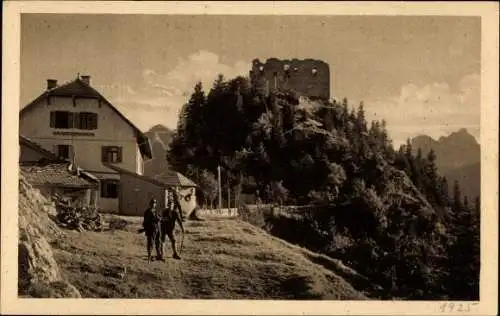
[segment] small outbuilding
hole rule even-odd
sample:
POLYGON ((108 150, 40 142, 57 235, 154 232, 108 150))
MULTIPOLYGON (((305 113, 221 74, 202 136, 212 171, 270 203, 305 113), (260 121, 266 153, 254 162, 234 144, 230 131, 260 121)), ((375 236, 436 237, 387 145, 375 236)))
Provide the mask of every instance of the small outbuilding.
POLYGON ((170 170, 168 170, 161 174, 151 177, 138 174, 108 163, 107 167, 118 172, 120 176, 119 212, 121 215, 138 216, 142 216, 148 206, 151 199, 154 198, 158 201, 157 208, 164 208, 168 201, 168 196, 167 192, 170 188, 177 192, 183 213, 186 216, 194 210, 196 206, 196 192, 197 184, 180 173, 170 170))
POLYGON ((34 164, 20 164, 20 172, 29 183, 34 187, 40 190, 41 193, 49 199, 51 196, 58 195, 69 201, 76 206, 96 207, 99 196, 99 180, 90 174, 80 170, 73 168, 71 164, 67 162, 54 162, 47 161, 34 164))
POLYGON ((32 140, 20 134, 19 139, 19 162, 20 172, 29 183, 34 187, 40 190, 41 193, 48 198, 54 195, 58 195, 75 205, 86 206, 97 206, 99 198, 99 190, 100 182, 98 178, 76 166, 67 159, 63 159, 59 157, 54 153, 44 148, 32 140))

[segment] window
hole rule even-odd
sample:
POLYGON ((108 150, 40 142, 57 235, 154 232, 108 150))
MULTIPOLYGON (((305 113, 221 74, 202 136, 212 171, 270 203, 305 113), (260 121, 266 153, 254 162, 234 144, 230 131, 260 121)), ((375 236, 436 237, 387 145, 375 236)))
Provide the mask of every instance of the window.
POLYGON ((76 128, 86 130, 97 129, 98 123, 98 114, 90 112, 85 112, 77 113, 79 112, 57 111, 52 111, 50 114, 50 127, 54 128, 63 129, 67 129, 76 128))
POLYGON ((72 128, 73 126, 73 113, 66 111, 52 111, 50 114, 50 127, 54 128, 67 129, 72 128))
POLYGON ((108 179, 103 179, 105 180, 101 180, 101 197, 106 198, 118 198, 118 180, 108 179))
POLYGON ((72 154, 72 146, 70 145, 57 145, 57 154, 59 158, 64 159, 70 159, 70 155, 72 154))
POLYGON ((122 162, 122 148, 117 146, 103 146, 102 149, 102 160, 103 162, 112 163, 118 163, 122 162))
POLYGON ((86 112, 80 112, 78 116, 78 128, 81 129, 88 130, 97 129, 97 125, 98 117, 96 113, 86 112))

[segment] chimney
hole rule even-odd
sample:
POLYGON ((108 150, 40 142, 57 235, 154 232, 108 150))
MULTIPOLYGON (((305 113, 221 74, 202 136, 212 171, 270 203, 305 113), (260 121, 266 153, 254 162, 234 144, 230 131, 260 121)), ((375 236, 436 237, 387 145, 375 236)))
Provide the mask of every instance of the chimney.
POLYGON ((82 77, 81 75, 81 80, 88 85, 90 85, 90 76, 88 75, 83 75, 82 77))
POLYGON ((47 79, 47 89, 49 90, 55 88, 57 85, 57 80, 53 79, 47 79))

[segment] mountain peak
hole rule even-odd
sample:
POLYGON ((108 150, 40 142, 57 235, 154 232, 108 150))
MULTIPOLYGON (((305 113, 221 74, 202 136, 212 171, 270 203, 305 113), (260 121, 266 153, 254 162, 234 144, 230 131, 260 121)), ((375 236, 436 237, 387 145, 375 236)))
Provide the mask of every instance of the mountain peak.
POLYGON ((421 135, 412 139, 412 145, 415 155, 419 147, 425 155, 431 148, 434 150, 437 156, 437 163, 439 171, 442 173, 449 170, 467 165, 477 163, 480 161, 480 147, 474 136, 470 134, 466 128, 462 128, 446 136, 440 137, 437 141, 426 135, 421 135))
POLYGON ((160 133, 171 132, 171 130, 165 126, 161 124, 157 124, 150 128, 148 132, 146 133, 160 133))
POLYGON ((472 146, 478 146, 478 143, 474 136, 470 134, 466 128, 461 128, 461 129, 457 131, 452 133, 446 137, 441 137, 438 142, 444 143, 442 142, 457 143, 466 143, 471 145, 472 146))

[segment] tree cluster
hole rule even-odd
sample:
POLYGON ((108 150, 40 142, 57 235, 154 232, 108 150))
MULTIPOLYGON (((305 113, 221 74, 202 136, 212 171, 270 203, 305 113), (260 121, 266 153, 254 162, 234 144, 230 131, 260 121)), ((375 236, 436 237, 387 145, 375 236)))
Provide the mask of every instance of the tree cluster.
POLYGON ((457 182, 452 197, 448 196, 448 182, 437 172, 435 152, 431 152, 424 157, 421 152, 414 156, 409 142, 395 151, 388 134, 385 121, 366 122, 363 102, 355 107, 350 106, 346 98, 341 101, 301 98, 292 91, 279 91, 263 95, 243 76, 227 81, 220 74, 207 94, 199 82, 189 100, 184 106, 167 157, 169 165, 200 183, 203 190, 206 204, 211 204, 217 196, 217 166, 222 167, 224 193, 228 187, 237 194, 232 195, 236 202, 242 193, 252 193, 264 202, 282 205, 309 205, 315 210, 305 215, 301 228, 305 231, 314 231, 316 235, 303 234, 304 242, 311 248, 352 263, 353 267, 384 287, 388 297, 423 298, 451 298, 470 299, 478 297, 479 267, 479 199, 473 206, 461 196, 457 182))

